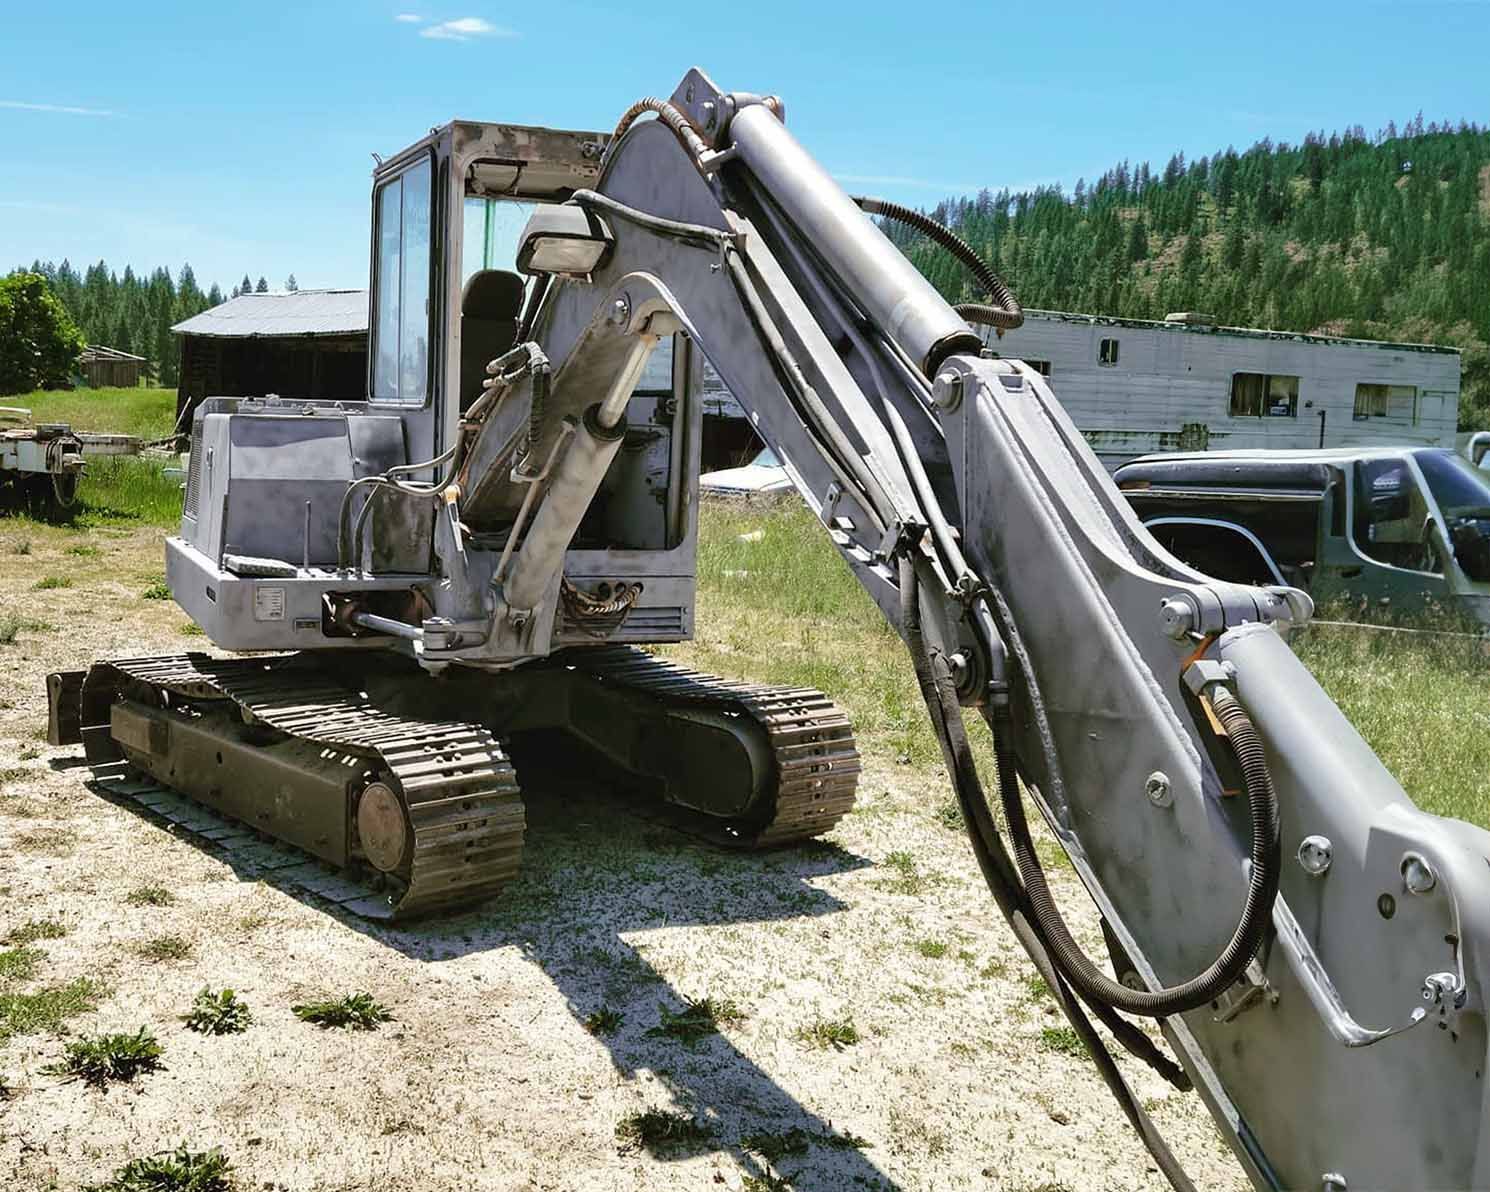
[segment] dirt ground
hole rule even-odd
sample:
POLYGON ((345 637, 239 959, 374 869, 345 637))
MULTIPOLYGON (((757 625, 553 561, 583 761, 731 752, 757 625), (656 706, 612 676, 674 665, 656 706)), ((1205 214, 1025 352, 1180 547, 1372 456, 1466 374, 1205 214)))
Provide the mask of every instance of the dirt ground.
MULTIPOLYGON (((60 919, 67 935, 35 944, 46 954, 34 976, 9 993, 90 976, 108 987, 96 1009, 67 1021, 72 1034, 151 1028, 164 1045, 164 1069, 102 1092, 40 1072, 62 1053, 64 1035, 26 1033, 1 1044, 0 1169, 7 1189, 69 1188, 105 1177, 132 1156, 178 1145, 224 1148, 244 1189, 1046 1189, 1157 1189, 1165 1186, 1083 1055, 1063 1051, 1062 1022, 988 900, 965 840, 933 814, 946 795, 930 776, 870 754, 857 808, 821 846, 750 856, 725 853, 661 827, 597 789, 530 792, 524 873, 503 897, 475 911, 403 931, 374 926, 288 890, 239 876, 224 856, 89 788, 78 750, 46 747, 44 674, 104 657, 202 648, 170 601, 141 598, 161 569, 159 531, 11 530, 0 520, 0 612, 30 619, 0 655, 0 936, 31 920, 60 919), (626 1115, 656 1106, 693 1114, 713 1131, 710 1140, 667 1155, 622 1148, 614 1130, 626 1115), (367 989, 396 1016, 376 1033, 325 1032, 292 1016, 292 1003, 367 989), (704 996, 735 1000, 745 1017, 692 1047, 651 1034, 663 1008, 704 996), (236 989, 256 1017, 245 1034, 206 1038, 179 1020, 203 985, 236 989), (852 1019, 860 1041, 841 1048, 812 1046, 797 1035, 817 1019, 852 1019), (810 1136, 805 1152, 768 1161, 744 1139, 799 1130, 810 1136), (163 934, 187 939, 190 955, 166 962, 144 959, 139 945, 163 934), (603 1005, 623 1016, 613 1035, 590 1034, 582 1022, 603 1005), (171 891, 172 905, 130 905, 128 892, 151 884, 171 891), (72 586, 35 590, 43 576, 70 577, 72 586)), ((1124 1058, 1123 1064, 1200 1187, 1238 1190, 1246 1184, 1200 1104, 1124 1058)))

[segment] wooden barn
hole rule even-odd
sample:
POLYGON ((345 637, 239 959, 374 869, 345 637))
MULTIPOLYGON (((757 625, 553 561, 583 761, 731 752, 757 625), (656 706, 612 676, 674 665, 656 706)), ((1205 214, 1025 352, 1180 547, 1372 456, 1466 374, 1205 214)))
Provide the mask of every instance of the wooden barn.
POLYGON ((245 293, 172 327, 180 342, 180 365, 176 424, 183 427, 190 422, 190 410, 207 397, 261 396, 273 393, 283 397, 363 400, 366 387, 368 328, 368 295, 366 290, 330 289, 275 293, 245 293))
POLYGON ((144 381, 147 362, 144 357, 101 345, 87 345, 79 358, 79 370, 88 386, 95 388, 110 387, 136 387, 144 381))

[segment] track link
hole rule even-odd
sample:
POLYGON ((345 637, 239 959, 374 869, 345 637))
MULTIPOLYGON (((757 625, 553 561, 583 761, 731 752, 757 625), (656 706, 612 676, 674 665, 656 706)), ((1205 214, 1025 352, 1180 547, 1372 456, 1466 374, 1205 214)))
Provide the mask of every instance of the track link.
POLYGON ((738 848, 767 848, 812 838, 829 831, 853 806, 861 763, 849 717, 822 693, 814 689, 778 687, 724 679, 698 672, 630 647, 594 647, 563 652, 557 659, 599 682, 631 690, 666 705, 704 705, 748 716, 766 733, 773 755, 777 781, 770 817, 762 821, 712 821, 696 812, 679 815, 690 829, 738 848))
MULTIPOLYGON (((225 659, 188 654, 98 662, 89 672, 81 693, 84 747, 102 785, 149 805, 164 789, 120 773, 122 753, 110 734, 110 706, 122 694, 143 689, 169 701, 233 701, 248 719, 290 736, 365 758, 400 799, 413 834, 406 861, 395 876, 379 874, 369 865, 359 865, 329 882, 321 865, 302 866, 322 879, 296 883, 362 916, 380 919, 403 918, 478 902, 496 893, 517 871, 526 823, 516 773, 496 737, 481 725, 400 717, 375 706, 365 694, 341 684, 320 664, 302 655, 225 659)), ((252 833, 201 833, 227 849, 259 842, 252 833)))

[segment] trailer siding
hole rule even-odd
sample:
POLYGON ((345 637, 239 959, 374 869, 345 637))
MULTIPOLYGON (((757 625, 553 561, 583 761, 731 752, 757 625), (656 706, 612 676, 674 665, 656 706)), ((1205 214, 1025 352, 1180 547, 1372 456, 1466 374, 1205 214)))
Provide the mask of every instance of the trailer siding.
POLYGON ((999 356, 1049 362, 1050 385, 1109 471, 1139 455, 1162 451, 1243 448, 1315 448, 1325 446, 1408 444, 1453 446, 1460 384, 1460 356, 1455 349, 1196 325, 1177 321, 1161 323, 1031 311, 1023 327, 987 341, 999 356), (1300 378, 1294 415, 1234 416, 1230 411, 1233 376, 1240 372, 1300 378), (1417 390, 1416 410, 1360 419, 1355 416, 1357 384, 1412 386, 1417 390), (1118 361, 1111 365, 1098 363, 1103 339, 1118 340, 1118 361))

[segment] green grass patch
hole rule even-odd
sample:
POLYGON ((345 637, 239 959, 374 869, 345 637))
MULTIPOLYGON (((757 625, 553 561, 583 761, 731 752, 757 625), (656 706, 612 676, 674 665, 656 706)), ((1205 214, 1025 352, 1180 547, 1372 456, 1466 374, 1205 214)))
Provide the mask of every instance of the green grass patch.
POLYGON ((72 588, 73 582, 72 577, 51 575, 44 577, 33 584, 33 590, 41 591, 72 588))
POLYGON ((175 420, 176 390, 161 388, 105 388, 37 391, 5 398, 3 404, 31 410, 33 423, 68 423, 74 430, 135 435, 147 440, 162 438, 171 433, 175 420))
POLYGON ((4 941, 9 944, 28 944, 36 941, 63 938, 67 933, 67 929, 59 920, 50 919, 46 920, 32 920, 8 933, 4 941))
POLYGON ((838 1018, 817 1018, 798 1027, 794 1037, 810 1046, 821 1049, 832 1048, 840 1050, 860 1042, 860 1035, 852 1018, 846 1015, 838 1018))
POLYGON ((1043 1050, 1074 1057, 1084 1057, 1088 1055, 1086 1047, 1075 1030, 1068 1026, 1043 1027, 1040 1033, 1040 1045, 1043 1050))
POLYGON ((917 941, 915 947, 917 953, 923 957, 931 959, 942 959, 948 954, 948 945, 943 941, 928 938, 917 941))
POLYGON ((192 954, 192 943, 178 935, 168 934, 150 938, 136 946, 135 950, 142 958, 155 962, 165 962, 183 960, 192 954))
POLYGON ((773 1164, 788 1156, 799 1156, 807 1154, 811 1143, 811 1136, 799 1127, 783 1132, 757 1132, 744 1136, 741 1140, 741 1146, 746 1150, 756 1154, 773 1164))
POLYGON ((191 1152, 184 1145, 174 1150, 134 1159, 117 1170, 108 1181, 86 1186, 82 1192, 230 1192, 235 1187, 231 1165, 218 1148, 203 1152, 191 1152))
POLYGON ((356 1030, 376 1030, 381 1023, 393 1020, 393 1013, 365 992, 359 992, 337 999, 316 1001, 292 1006, 291 1010, 300 1020, 316 1024, 324 1029, 337 1028, 356 1030))
POLYGON ((914 855, 900 849, 887 855, 883 863, 890 875, 880 880, 876 884, 880 889, 899 894, 920 894, 930 885, 934 884, 934 879, 920 872, 914 855))
POLYGON ((115 1082, 132 1082, 137 1076, 158 1070, 163 1049, 148 1028, 142 1027, 135 1034, 117 1033, 85 1037, 69 1042, 60 1061, 42 1069, 45 1073, 83 1081, 97 1088, 115 1082))
POLYGON ((84 558, 98 557, 103 552, 97 547, 87 544, 75 544, 65 548, 68 555, 84 558))
POLYGON ((179 523, 182 503, 181 478, 166 474, 167 463, 157 457, 106 457, 90 463, 79 485, 77 506, 72 520, 75 525, 87 527, 142 525, 173 528, 179 523))
POLYGON ((142 598, 148 600, 171 600, 171 592, 164 578, 160 577, 152 581, 141 593, 142 598))
POLYGON ((1291 647, 1420 808, 1435 814, 1457 817, 1490 829, 1490 644, 1463 638, 1313 625, 1290 636, 1291 647))
POLYGON ((33 947, 22 946, 0 951, 0 982, 21 981, 29 979, 33 974, 44 953, 33 947))
POLYGON ((201 627, 193 622, 184 622, 179 626, 178 631, 182 636, 203 636, 205 632, 201 627))
POLYGON ((125 901, 129 904, 135 906, 166 906, 175 903, 175 897, 168 889, 155 885, 135 887, 126 896, 125 901))
POLYGON ((645 1032, 650 1036, 675 1038, 687 1046, 693 1046, 707 1036, 718 1033, 721 1025, 731 1025, 743 1021, 746 1015, 733 999, 717 999, 707 996, 698 1000, 686 999, 684 1007, 680 1012, 672 1012, 664 1005, 659 1005, 661 1023, 645 1032))
POLYGON ((0 645, 7 645, 15 643, 21 633, 30 632, 42 633, 54 631, 57 627, 50 622, 14 614, 0 615, 0 645))
POLYGON ((190 1011, 182 1017, 189 1029, 202 1034, 221 1035, 243 1032, 252 1022, 253 1018, 249 1008, 229 987, 216 992, 205 986, 196 996, 190 1011))
POLYGON ((711 1125, 685 1113, 655 1108, 631 1113, 620 1119, 615 1128, 615 1136, 618 1148, 622 1153, 634 1153, 643 1149, 654 1154, 672 1154, 685 1150, 695 1149, 708 1143, 714 1136, 715 1131, 711 1125))
POLYGON ((69 1017, 94 1009, 104 992, 103 985, 86 978, 80 978, 64 986, 47 988, 30 993, 14 994, 0 994, 0 1044, 12 1036, 58 1030, 69 1017))

